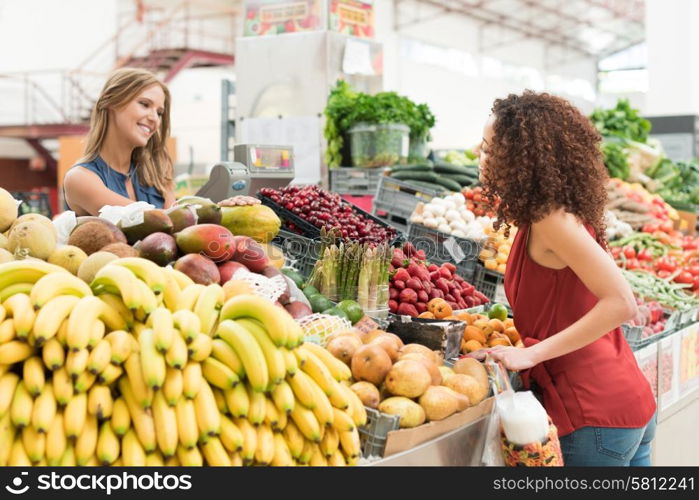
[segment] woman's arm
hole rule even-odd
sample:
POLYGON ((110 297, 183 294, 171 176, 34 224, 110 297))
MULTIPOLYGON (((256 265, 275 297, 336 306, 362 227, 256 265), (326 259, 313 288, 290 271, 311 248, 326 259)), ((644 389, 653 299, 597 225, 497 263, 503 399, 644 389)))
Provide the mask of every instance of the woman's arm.
POLYGON ((561 211, 557 211, 531 227, 543 246, 553 253, 578 276, 583 283, 600 301, 580 319, 568 327, 533 346, 525 349, 505 349, 492 353, 494 358, 502 360, 507 368, 517 370, 526 369, 544 361, 562 356, 590 344, 636 314, 637 306, 631 289, 612 259, 592 237, 583 225, 572 215, 561 211))
POLYGON ((169 184, 168 189, 164 194, 163 192, 164 200, 164 208, 167 209, 171 207, 176 201, 174 190, 175 186, 174 181, 169 184))
POLYGON ((108 189, 96 174, 80 166, 69 169, 64 178, 64 187, 67 204, 76 211, 79 209, 91 215, 95 216, 99 215, 99 210, 105 205, 125 206, 135 201, 122 196, 108 189))

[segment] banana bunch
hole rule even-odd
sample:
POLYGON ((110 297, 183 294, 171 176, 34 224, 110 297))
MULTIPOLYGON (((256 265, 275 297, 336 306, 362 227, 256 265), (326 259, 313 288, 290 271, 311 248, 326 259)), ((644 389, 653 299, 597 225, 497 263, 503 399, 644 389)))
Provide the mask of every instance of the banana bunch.
POLYGON ((105 465, 122 466, 173 465, 273 465, 355 465, 361 454, 358 427, 366 423, 365 408, 349 386, 351 374, 347 366, 318 345, 303 342, 302 330, 288 313, 262 297, 241 294, 225 301, 222 286, 196 284, 182 273, 139 258, 121 258, 100 269, 90 286, 60 267, 37 261, 14 261, 0 266, 0 465, 105 465))

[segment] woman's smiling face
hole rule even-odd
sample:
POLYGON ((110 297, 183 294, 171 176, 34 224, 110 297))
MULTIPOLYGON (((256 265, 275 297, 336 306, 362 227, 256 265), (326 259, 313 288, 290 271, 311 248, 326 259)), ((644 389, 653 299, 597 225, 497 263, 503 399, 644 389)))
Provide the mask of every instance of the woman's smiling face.
POLYGON ((133 99, 121 108, 113 110, 112 121, 122 137, 134 147, 145 147, 152 135, 157 132, 160 127, 165 104, 165 93, 159 84, 154 84, 145 88, 133 99))

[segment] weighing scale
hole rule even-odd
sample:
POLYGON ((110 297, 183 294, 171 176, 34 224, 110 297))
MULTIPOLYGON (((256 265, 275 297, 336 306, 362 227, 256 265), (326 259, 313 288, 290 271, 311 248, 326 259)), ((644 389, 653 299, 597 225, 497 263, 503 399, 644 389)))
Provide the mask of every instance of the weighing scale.
POLYGON ((289 146, 281 146, 249 144, 241 144, 234 147, 234 162, 219 162, 212 167, 209 177, 208 182, 197 191, 196 196, 208 198, 216 202, 238 195, 249 195, 254 196, 260 189, 267 187, 278 189, 288 185, 295 177, 293 148, 289 146))

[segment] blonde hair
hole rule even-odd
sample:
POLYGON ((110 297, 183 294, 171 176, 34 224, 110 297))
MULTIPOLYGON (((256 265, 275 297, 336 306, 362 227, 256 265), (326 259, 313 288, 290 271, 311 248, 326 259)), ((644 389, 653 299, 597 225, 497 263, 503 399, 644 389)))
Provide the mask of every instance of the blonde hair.
POLYGON ((173 178, 173 170, 172 161, 166 149, 166 144, 170 131, 170 94, 167 86, 153 74, 146 70, 135 68, 122 68, 113 72, 107 80, 95 104, 91 114, 90 127, 84 156, 79 163, 91 162, 98 156, 106 137, 109 124, 109 112, 111 108, 121 108, 137 97, 142 90, 154 84, 159 84, 165 95, 163 112, 159 129, 151 136, 145 147, 134 148, 131 160, 135 165, 140 184, 156 187, 163 196, 170 189, 173 178))

